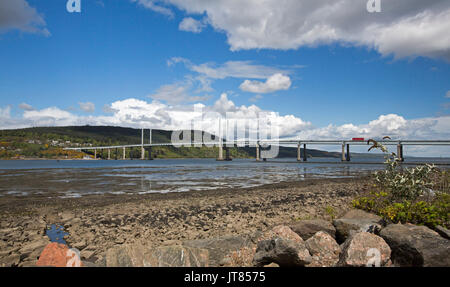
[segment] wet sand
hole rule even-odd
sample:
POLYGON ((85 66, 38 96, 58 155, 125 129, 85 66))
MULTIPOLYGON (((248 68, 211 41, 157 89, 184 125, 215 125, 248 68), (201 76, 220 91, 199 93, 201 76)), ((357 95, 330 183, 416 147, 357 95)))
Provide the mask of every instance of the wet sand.
POLYGON ((33 266, 43 247, 50 242, 45 234, 45 230, 52 224, 61 224, 69 234, 65 239, 68 245, 81 250, 82 259, 87 262, 101 262, 107 249, 119 244, 140 242, 145 245, 155 246, 177 244, 187 240, 210 238, 236 234, 248 234, 264 230, 278 224, 287 224, 296 220, 315 218, 331 219, 330 213, 326 211, 332 209, 337 217, 350 208, 351 201, 356 195, 367 191, 370 183, 368 177, 337 179, 311 179, 298 182, 286 182, 250 188, 233 188, 198 191, 133 195, 90 195, 79 198, 59 198, 50 194, 27 196, 4 196, 0 198, 0 266, 33 266))

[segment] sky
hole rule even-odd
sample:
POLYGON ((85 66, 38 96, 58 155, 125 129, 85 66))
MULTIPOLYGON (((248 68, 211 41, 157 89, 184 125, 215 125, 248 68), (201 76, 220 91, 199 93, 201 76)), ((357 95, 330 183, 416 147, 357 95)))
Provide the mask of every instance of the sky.
MULTIPOLYGON (((35 126, 100 125, 170 129, 192 128, 192 121, 200 117, 194 111, 225 115, 229 118, 253 120, 261 114, 270 115, 271 123, 276 123, 280 137, 304 139, 346 139, 390 136, 394 139, 450 139, 450 4, 449 0, 380 0, 380 12, 368 12, 367 0, 215 0, 80 0, 80 12, 68 12, 66 0, 41 1, 37 0, 0 0, 0 130, 35 126)), ((450 156, 450 148, 408 147, 406 153, 413 155, 450 156)), ((215 132, 214 116, 201 116, 203 129, 215 132)))

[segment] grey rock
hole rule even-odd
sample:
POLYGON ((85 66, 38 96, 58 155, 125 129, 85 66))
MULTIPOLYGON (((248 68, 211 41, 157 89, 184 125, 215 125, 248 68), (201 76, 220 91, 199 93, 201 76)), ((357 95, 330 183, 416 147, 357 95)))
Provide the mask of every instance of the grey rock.
POLYGON ((106 267, 208 267, 208 251, 203 249, 179 246, 166 246, 155 248, 148 248, 138 244, 134 245, 123 245, 109 249, 106 254, 105 263, 106 267))
POLYGON ((249 247, 253 245, 255 239, 249 236, 222 236, 224 237, 212 238, 208 239, 194 240, 185 241, 181 244, 186 247, 190 247, 204 249, 208 250, 209 254, 209 262, 210 266, 220 266, 226 255, 232 252, 241 250, 242 248, 249 247))
POLYGON ((392 250, 392 254, 391 256, 393 263, 397 266, 421 266, 450 267, 450 242, 446 239, 442 237, 436 232, 424 226, 418 226, 410 224, 390 224, 381 231, 380 235, 389 245, 392 250))
POLYGON ((435 229, 435 231, 443 237, 443 238, 450 239, 450 230, 447 229, 441 226, 437 226, 435 229))
POLYGON ((304 242, 297 242, 280 238, 276 238, 269 240, 265 240, 258 242, 256 252, 253 261, 256 266, 260 267, 265 266, 272 263, 275 263, 282 267, 295 266, 304 266, 308 264, 312 261, 311 255, 306 247, 304 242))
POLYGON ((328 221, 323 220, 319 219, 315 219, 311 220, 302 220, 291 224, 289 227, 303 239, 306 240, 308 239, 320 231, 324 231, 334 238, 335 238, 336 230, 334 226, 328 221))
POLYGON ((366 232, 360 232, 351 235, 342 246, 342 251, 339 259, 338 266, 356 267, 373 266, 385 266, 390 264, 391 249, 383 239, 377 235, 366 232))
POLYGON ((370 219, 374 221, 375 222, 380 223, 382 222, 382 218, 380 216, 358 209, 352 209, 346 213, 341 217, 339 218, 352 219, 370 219))
POLYGON ((13 254, 11 255, 0 259, 0 267, 16 267, 19 265, 20 261, 20 255, 18 254, 13 254))
POLYGON ((333 237, 327 233, 322 231, 319 231, 313 236, 307 240, 306 240, 305 244, 310 253, 312 257, 312 262, 307 267, 332 267, 336 265, 339 260, 339 256, 341 249, 333 237))
POLYGON ((375 219, 363 218, 354 219, 352 218, 342 218, 333 220, 333 224, 336 229, 336 239, 338 243, 342 243, 346 241, 352 234, 360 232, 367 232, 371 233, 378 234, 382 227, 379 221, 375 219))

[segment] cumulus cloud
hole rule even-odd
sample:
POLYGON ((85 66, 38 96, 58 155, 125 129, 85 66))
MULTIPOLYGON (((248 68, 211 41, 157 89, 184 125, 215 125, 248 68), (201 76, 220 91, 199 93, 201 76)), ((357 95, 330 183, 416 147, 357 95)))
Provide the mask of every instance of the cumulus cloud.
POLYGON ((281 90, 288 90, 291 85, 291 81, 289 77, 279 73, 278 73, 269 77, 265 82, 245 80, 240 86, 241 90, 253 93, 270 93, 281 90))
MULTIPOLYGON (((245 124, 237 125, 236 130, 238 135, 245 129, 256 130, 258 123, 257 119, 263 117, 269 119, 270 124, 277 127, 280 138, 305 140, 312 139, 349 139, 353 137, 380 138, 388 134, 393 139, 450 139, 450 116, 408 119, 396 114, 381 115, 377 118, 364 124, 357 124, 349 123, 341 125, 330 124, 324 127, 316 127, 310 122, 293 115, 279 115, 276 111, 264 110, 255 105, 244 105, 238 106, 224 93, 211 105, 197 104, 175 105, 165 104, 156 100, 150 102, 132 98, 114 102, 107 106, 110 114, 98 116, 82 116, 54 107, 37 110, 24 111, 23 116, 19 118, 12 118, 10 112, 10 106, 0 108, 0 129, 6 129, 36 126, 101 125, 174 130, 197 128, 217 134, 218 115, 226 118, 230 121, 239 121, 246 120, 245 124), (204 114, 199 114, 200 109, 204 114)), ((419 155, 436 154, 435 149, 415 149, 408 146, 408 154, 415 152, 419 155)), ((450 156, 448 148, 437 154, 450 156)), ((365 152, 366 148, 359 151, 365 152)))
POLYGON ((23 0, 2 0, 0 3, 0 33, 10 30, 18 30, 22 32, 31 33, 38 33, 42 34, 46 36, 50 36, 50 33, 46 27, 46 23, 42 15, 37 12, 36 9, 30 6, 27 1, 23 0))
POLYGON ((364 46, 375 49, 383 55, 393 55, 397 58, 423 56, 450 60, 450 2, 446 0, 408 0, 382 1, 382 13, 368 13, 366 6, 367 1, 355 0, 305 0, 301 1, 295 0, 268 0, 264 1, 254 0, 243 1, 231 0, 206 1, 202 0, 165 0, 166 4, 171 4, 191 15, 206 15, 208 23, 215 29, 226 34, 231 50, 252 49, 295 49, 306 46, 314 46, 335 43, 341 43, 345 45, 364 46))
POLYGON ((95 104, 91 102, 79 102, 80 109, 85 112, 88 113, 93 113, 95 110, 95 104))
POLYGON ((205 26, 205 24, 191 17, 186 17, 180 22, 179 26, 179 30, 184 31, 196 33, 200 33, 203 29, 205 26))

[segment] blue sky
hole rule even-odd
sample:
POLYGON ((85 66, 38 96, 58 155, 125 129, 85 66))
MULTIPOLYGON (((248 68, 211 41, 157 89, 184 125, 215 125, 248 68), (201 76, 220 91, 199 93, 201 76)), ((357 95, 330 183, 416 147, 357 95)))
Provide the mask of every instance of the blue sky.
MULTIPOLYGON (((17 9, 17 20, 0 11, 0 117, 4 117, 1 129, 43 124, 47 125, 101 123, 128 126, 141 126, 144 120, 133 114, 132 107, 123 103, 132 98, 138 106, 145 102, 151 111, 153 101, 164 111, 185 108, 199 102, 209 108, 231 100, 234 110, 254 105, 260 110, 278 112, 280 117, 293 116, 292 126, 286 127, 286 135, 338 137, 352 134, 356 136, 389 133, 403 137, 449 137, 450 79, 450 42, 448 34, 450 5, 444 1, 410 2, 415 7, 391 7, 387 3, 379 15, 355 8, 355 1, 346 0, 348 6, 334 9, 330 22, 322 22, 308 15, 290 14, 289 9, 277 8, 268 1, 267 7, 255 6, 255 10, 238 7, 239 1, 218 1, 214 4, 193 0, 186 1, 116 0, 110 1, 82 0, 81 13, 67 13, 66 1, 6 0, 0 4, 0 10, 17 9), (425 35, 406 34, 420 22, 428 26, 425 35), (268 17, 261 33, 260 21, 272 9, 283 21, 268 17), (350 124, 356 129, 338 133, 323 130, 328 126, 344 129, 350 124), (306 20, 320 24, 310 28, 306 27, 306 20), (315 30, 319 26, 328 28, 331 33, 315 30), (355 19, 349 24, 342 24, 346 18, 355 19), (128 115, 136 121, 120 120, 128 115), (227 15, 223 9, 228 7, 231 12, 227 15)), ((288 1, 289 5, 306 4, 312 1, 288 1)), ((170 128, 161 121, 148 123, 164 128, 170 128)))

